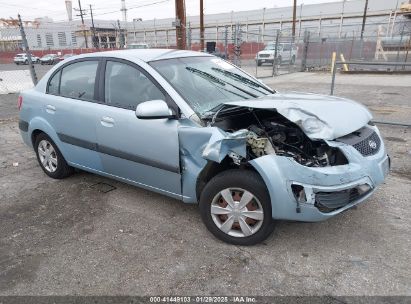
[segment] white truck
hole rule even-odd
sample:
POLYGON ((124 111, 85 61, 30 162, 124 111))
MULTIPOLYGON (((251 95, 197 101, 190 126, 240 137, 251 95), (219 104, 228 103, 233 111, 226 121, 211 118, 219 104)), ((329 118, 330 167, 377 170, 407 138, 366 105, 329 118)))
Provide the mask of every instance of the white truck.
MULTIPOLYGON (((289 43, 279 43, 277 47, 277 64, 280 64, 284 62, 289 62, 290 64, 294 64, 296 60, 297 54, 297 47, 289 43)), ((275 52, 276 46, 275 42, 271 42, 273 43, 268 43, 264 49, 256 54, 256 58, 255 59, 258 66, 260 66, 265 63, 274 64, 275 52)))

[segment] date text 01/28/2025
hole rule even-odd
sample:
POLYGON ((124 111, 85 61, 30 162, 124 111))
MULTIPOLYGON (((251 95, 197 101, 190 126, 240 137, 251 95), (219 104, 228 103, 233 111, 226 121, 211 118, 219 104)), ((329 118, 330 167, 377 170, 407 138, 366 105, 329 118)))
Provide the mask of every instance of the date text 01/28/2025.
POLYGON ((256 303, 256 297, 240 296, 236 296, 230 297, 224 296, 218 297, 220 296, 195 296, 197 297, 184 296, 180 297, 176 296, 171 296, 163 297, 157 296, 159 297, 150 297, 150 303, 256 303))

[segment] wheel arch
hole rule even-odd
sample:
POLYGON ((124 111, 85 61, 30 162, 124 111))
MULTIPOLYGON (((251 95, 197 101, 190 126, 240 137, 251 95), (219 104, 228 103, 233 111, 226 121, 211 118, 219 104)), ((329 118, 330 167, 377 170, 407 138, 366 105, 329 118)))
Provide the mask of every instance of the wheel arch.
POLYGON ((67 160, 67 156, 63 148, 62 143, 59 138, 57 133, 54 129, 49 123, 49 122, 44 119, 40 117, 37 117, 32 119, 29 123, 29 131, 28 129, 29 138, 31 142, 33 147, 34 147, 35 139, 39 134, 43 133, 47 135, 53 141, 60 151, 65 159, 67 160))
POLYGON ((247 170, 256 172, 261 178, 263 180, 266 187, 268 189, 267 185, 264 180, 264 179, 261 175, 256 168, 248 163, 245 165, 237 166, 239 165, 234 164, 231 158, 227 156, 221 163, 218 163, 213 161, 209 161, 199 174, 197 178, 196 185, 196 198, 198 202, 202 192, 204 188, 211 179, 218 174, 225 171, 234 169, 239 170, 247 170))

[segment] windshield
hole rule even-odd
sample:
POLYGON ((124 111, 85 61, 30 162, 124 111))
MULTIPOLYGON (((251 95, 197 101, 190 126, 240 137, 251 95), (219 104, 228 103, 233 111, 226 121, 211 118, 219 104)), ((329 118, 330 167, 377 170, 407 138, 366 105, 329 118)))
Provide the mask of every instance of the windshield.
POLYGON ((263 49, 266 50, 275 50, 275 44, 269 44, 263 49))
POLYGON ((274 93, 274 91, 234 66, 221 59, 213 57, 188 57, 184 58, 170 59, 151 62, 150 65, 158 71, 179 93, 183 97, 196 113, 202 116, 207 112, 213 111, 225 102, 241 100, 260 97, 274 93))

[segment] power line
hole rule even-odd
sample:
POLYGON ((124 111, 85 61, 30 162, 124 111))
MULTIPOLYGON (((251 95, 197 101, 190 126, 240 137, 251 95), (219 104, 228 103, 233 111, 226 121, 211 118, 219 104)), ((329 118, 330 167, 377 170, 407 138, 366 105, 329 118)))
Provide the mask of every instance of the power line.
MULTIPOLYGON (((159 1, 146 4, 137 6, 132 6, 127 9, 129 10, 144 7, 150 6, 166 2, 168 2, 171 0, 161 0, 163 1, 159 1)), ((102 13, 94 14, 94 16, 100 16, 109 14, 116 13, 120 12, 120 10, 116 10, 114 11, 106 12, 102 13)))
POLYGON ((3 6, 15 7, 20 8, 24 8, 32 10, 38 10, 54 12, 57 10, 46 9, 44 8, 35 7, 31 7, 23 5, 17 5, 1 2, 0 3, 3 6))

